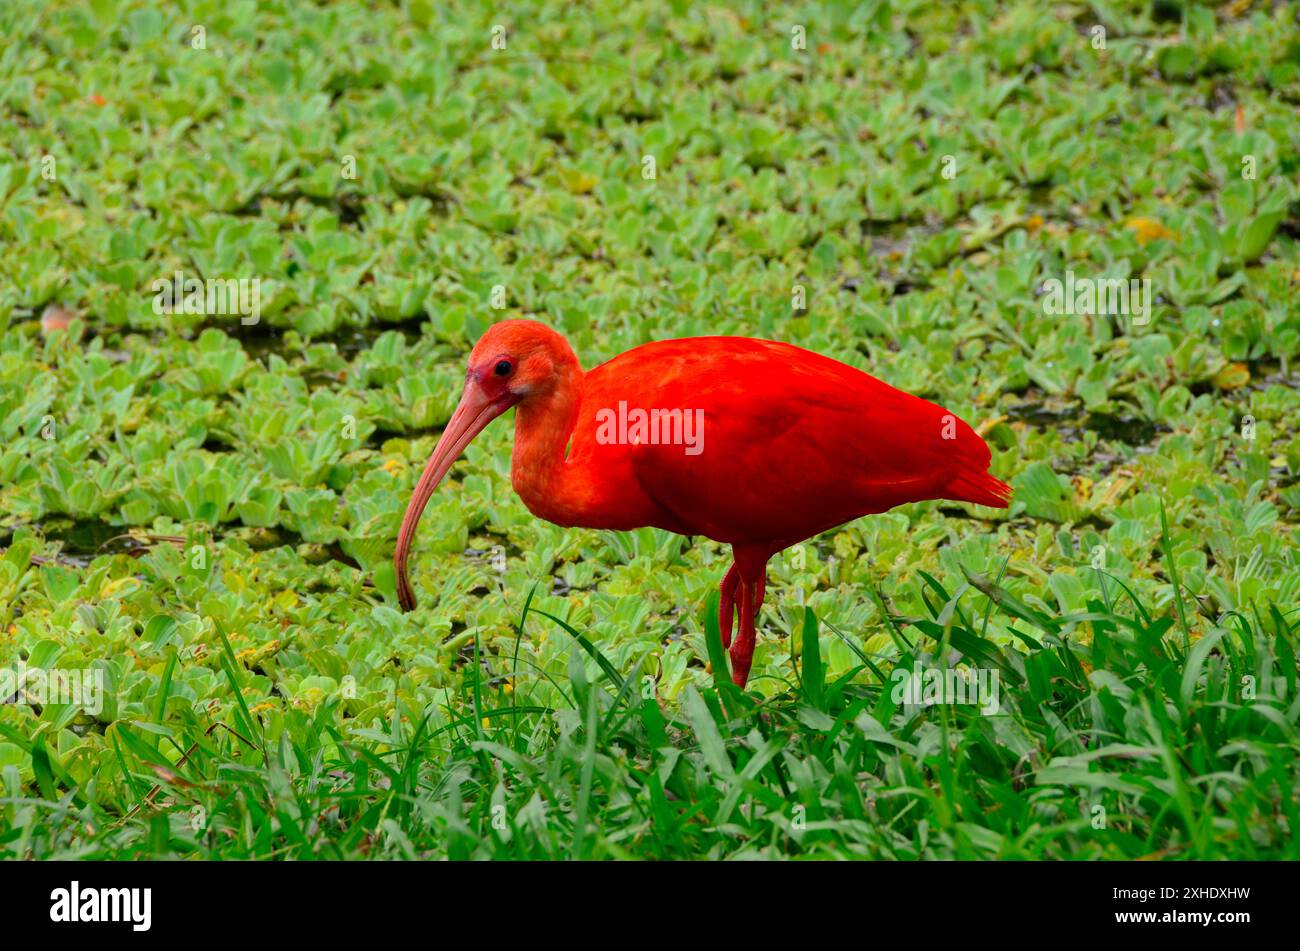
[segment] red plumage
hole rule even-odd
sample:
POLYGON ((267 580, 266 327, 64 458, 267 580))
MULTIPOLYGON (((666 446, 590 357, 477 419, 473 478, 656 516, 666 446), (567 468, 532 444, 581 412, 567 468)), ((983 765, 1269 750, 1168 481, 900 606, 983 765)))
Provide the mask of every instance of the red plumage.
POLYGON ((722 584, 721 620, 725 645, 730 645, 733 613, 739 614, 740 633, 731 650, 734 679, 746 683, 755 639, 754 617, 762 603, 765 565, 773 553, 838 525, 908 502, 941 498, 1005 508, 1011 489, 988 473, 991 452, 981 438, 956 415, 833 359, 784 343, 736 337, 706 337, 655 342, 632 349, 584 374, 566 341, 546 326, 530 321, 505 321, 490 328, 471 353, 465 396, 435 449, 405 516, 395 558, 402 606, 414 606, 404 567, 414 527, 431 491, 471 438, 495 416, 517 405, 512 484, 532 513, 560 525, 612 529, 651 526, 731 544, 735 561, 722 584), (658 428, 610 425, 637 410, 658 421, 658 428))

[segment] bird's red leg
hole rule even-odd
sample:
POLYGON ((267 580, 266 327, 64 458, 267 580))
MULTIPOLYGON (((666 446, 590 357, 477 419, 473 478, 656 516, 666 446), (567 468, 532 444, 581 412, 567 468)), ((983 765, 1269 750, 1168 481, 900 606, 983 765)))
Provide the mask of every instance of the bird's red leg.
POLYGON ((719 628, 723 649, 731 647, 735 595, 740 578, 738 566, 733 562, 722 580, 720 587, 719 620, 719 628))
POLYGON ((748 678, 756 642, 756 619, 765 589, 766 563, 770 553, 766 547, 733 546, 735 566, 738 570, 741 596, 740 600, 737 637, 730 650, 733 681, 739 686, 744 687, 748 678))
POLYGON ((738 635, 735 643, 730 650, 733 682, 743 688, 746 684, 752 662, 752 658, 756 641, 755 610, 754 603, 755 586, 751 583, 741 581, 741 598, 738 635))

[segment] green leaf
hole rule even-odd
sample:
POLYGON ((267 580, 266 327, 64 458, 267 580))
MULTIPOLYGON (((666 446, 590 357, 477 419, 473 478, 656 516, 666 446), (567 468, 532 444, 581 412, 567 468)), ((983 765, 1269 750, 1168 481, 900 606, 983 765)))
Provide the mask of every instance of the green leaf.
POLYGON ((817 618, 811 608, 805 606, 803 617, 802 642, 802 683, 804 698, 816 710, 825 710, 824 688, 825 684, 825 673, 819 647, 817 618))

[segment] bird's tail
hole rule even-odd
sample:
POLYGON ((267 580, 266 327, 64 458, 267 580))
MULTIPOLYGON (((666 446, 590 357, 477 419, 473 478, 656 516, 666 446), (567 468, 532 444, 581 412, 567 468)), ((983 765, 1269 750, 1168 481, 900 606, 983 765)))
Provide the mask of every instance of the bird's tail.
POLYGON ((946 486, 945 497, 955 501, 963 501, 998 508, 1008 508, 1012 493, 1011 487, 987 472, 963 469, 946 486))

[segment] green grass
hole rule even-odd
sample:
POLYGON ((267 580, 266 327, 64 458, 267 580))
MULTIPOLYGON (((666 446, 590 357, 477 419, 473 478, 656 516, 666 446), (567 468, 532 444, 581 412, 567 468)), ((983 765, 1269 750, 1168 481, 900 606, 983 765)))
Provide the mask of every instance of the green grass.
POLYGON ((223 668, 236 694, 232 727, 184 713, 167 725, 117 722, 112 732, 126 782, 114 792, 77 783, 55 763, 41 738, 29 746, 40 794, 8 789, 9 855, 127 857, 142 852, 215 858, 510 858, 850 856, 895 858, 1295 858, 1297 720, 1295 652, 1300 626, 1278 613, 1226 618, 1226 627, 1181 649, 1170 616, 1152 618, 1134 601, 1132 615, 1105 608, 1102 575, 1085 614, 1049 617, 978 575, 952 593, 926 575, 930 618, 895 618, 906 670, 921 642, 995 666, 1005 686, 994 717, 960 705, 904 710, 896 691, 861 676, 872 660, 830 679, 820 656, 830 638, 806 610, 799 664, 770 701, 742 692, 725 676, 712 599, 704 625, 716 676, 686 690, 671 714, 642 689, 640 663, 623 674, 581 633, 525 604, 519 634, 555 623, 574 639, 569 678, 553 685, 563 702, 547 706, 512 662, 472 652, 459 686, 438 705, 364 729, 349 728, 345 702, 289 712, 279 729, 267 730, 251 715, 239 663, 223 642, 223 668), (980 635, 989 610, 1007 619, 1022 648, 1005 650, 980 635), (588 678, 586 657, 599 664, 600 676, 588 678))
POLYGON ((633 3, 587 10, 549 0, 508 5, 247 3, 93 1, 0 7, 0 667, 97 670, 110 690, 97 714, 59 703, 0 704, 0 856, 480 856, 1295 857, 1300 575, 1300 252, 1300 55, 1295 4, 898 2, 790 7, 633 3), (749 694, 729 686, 710 612, 729 553, 703 538, 561 529, 532 518, 509 488, 509 421, 485 430, 428 507, 412 557, 419 610, 398 612, 389 561, 405 500, 460 392, 465 352, 492 320, 528 315, 562 329, 587 367, 646 340, 719 332, 777 337, 823 352, 949 407, 981 430, 1016 498, 1007 512, 931 501, 852 523, 773 559, 749 694), (1149 278, 1157 298, 1148 322, 1047 313, 1043 284, 1076 275, 1149 278), (262 281, 262 318, 154 312, 152 282, 174 273, 262 281), (955 704, 900 707, 891 686, 916 662, 1000 677, 997 713, 955 704), (41 330, 52 310, 75 316, 71 330, 41 330), (807 49, 791 49, 791 25, 806 27, 807 49), (493 25, 507 26, 507 49, 491 49, 493 25))

